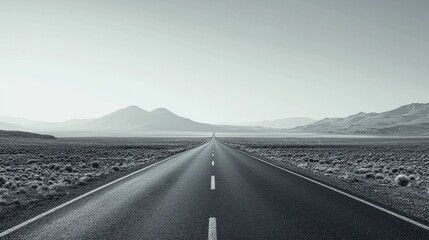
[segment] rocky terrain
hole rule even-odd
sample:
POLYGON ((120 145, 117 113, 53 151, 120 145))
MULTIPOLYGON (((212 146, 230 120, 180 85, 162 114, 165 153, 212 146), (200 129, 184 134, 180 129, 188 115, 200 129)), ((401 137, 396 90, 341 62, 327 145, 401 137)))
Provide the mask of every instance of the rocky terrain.
POLYGON ((0 216, 4 217, 11 213, 16 214, 18 209, 24 210, 51 200, 59 199, 68 195, 95 182, 105 179, 112 175, 118 177, 154 162, 184 151, 203 143, 208 139, 200 138, 182 138, 178 139, 168 138, 81 138, 59 139, 50 140, 46 139, 0 138, 0 216))
POLYGON ((393 138, 389 139, 369 138, 339 139, 310 139, 300 138, 293 139, 275 138, 223 138, 222 141, 228 145, 279 165, 332 185, 378 203, 392 209, 402 211, 410 216, 429 221, 429 139, 403 139, 393 138))

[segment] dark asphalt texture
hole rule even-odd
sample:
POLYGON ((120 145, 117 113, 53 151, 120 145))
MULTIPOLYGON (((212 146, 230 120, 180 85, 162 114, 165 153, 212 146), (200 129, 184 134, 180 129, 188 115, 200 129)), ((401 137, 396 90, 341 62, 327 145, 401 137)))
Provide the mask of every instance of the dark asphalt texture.
POLYGON ((336 192, 252 158, 213 139, 208 143, 149 168, 73 203, 9 234, 4 239, 169 239, 207 239, 209 217, 217 218, 217 239, 407 239, 429 239, 429 232, 412 224, 336 192), (216 176, 216 190, 210 190, 210 180, 212 174, 216 176), (215 160, 215 166, 211 165, 211 160, 215 160), (215 153, 212 157, 213 145, 215 153))

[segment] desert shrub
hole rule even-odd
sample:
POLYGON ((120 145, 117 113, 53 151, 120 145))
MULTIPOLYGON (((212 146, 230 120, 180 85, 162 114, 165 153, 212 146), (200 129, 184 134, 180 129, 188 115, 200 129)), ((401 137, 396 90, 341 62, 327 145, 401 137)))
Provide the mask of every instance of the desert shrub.
POLYGON ((11 188, 12 186, 12 182, 11 181, 7 181, 4 185, 5 188, 11 188))
POLYGON ((49 189, 49 187, 48 186, 43 184, 39 189, 40 190, 44 191, 48 191, 49 189))
POLYGON ((2 198, 4 199, 8 199, 10 196, 9 192, 3 192, 5 193, 1 194, 2 198))
POLYGON ((92 161, 91 167, 94 168, 99 168, 100 165, 99 162, 95 161, 93 163, 92 161))
POLYGON ((365 175, 365 178, 369 179, 373 179, 375 177, 373 173, 365 173, 364 177, 365 175))
POLYGON ((1 176, 0 177, 0 186, 6 183, 7 182, 6 178, 5 178, 1 176))
POLYGON ((416 180, 416 175, 412 174, 411 174, 408 176, 410 180, 416 180))
POLYGON ((410 179, 405 175, 401 174, 399 174, 395 179, 395 183, 400 186, 408 186, 409 184, 410 179))
POLYGON ((8 189, 4 188, 0 188, 0 195, 2 195, 4 193, 8 192, 8 189))
POLYGON ((72 172, 73 171, 73 167, 69 164, 68 164, 63 168, 68 172, 72 172))
POLYGON ((376 179, 384 179, 384 175, 380 173, 377 173, 375 176, 376 179))
POLYGON ((65 177, 61 180, 66 183, 71 184, 72 180, 69 178, 65 177))
POLYGON ((27 192, 25 188, 23 187, 18 188, 18 191, 16 191, 20 194, 23 194, 27 192))
POLYGON ((112 170, 117 171, 119 171, 119 167, 118 166, 114 166, 113 165, 112 170))
POLYGON ((0 198, 0 206, 6 206, 7 205, 7 201, 4 199, 0 198))

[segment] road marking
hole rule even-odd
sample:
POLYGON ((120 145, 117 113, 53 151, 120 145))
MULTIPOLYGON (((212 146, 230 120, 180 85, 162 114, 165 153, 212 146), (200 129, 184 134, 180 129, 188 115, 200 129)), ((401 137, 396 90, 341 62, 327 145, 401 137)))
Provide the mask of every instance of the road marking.
POLYGON ((282 170, 312 182, 341 194, 353 199, 370 206, 403 220, 407 222, 415 225, 429 231, 429 226, 423 224, 409 218, 377 205, 350 194, 343 191, 327 185, 325 184, 292 171, 281 167, 261 159, 251 155, 243 151, 233 148, 234 149, 252 158, 260 161, 267 164, 282 170))
POLYGON ((213 174, 211 177, 211 190, 215 190, 215 177, 213 174))
POLYGON ((212 157, 214 157, 214 153, 212 153, 212 157))
POLYGON ((209 218, 208 235, 208 240, 217 240, 217 233, 216 218, 212 217, 209 218))
MULTIPOLYGON (((41 218, 58 210, 79 200, 85 197, 103 189, 122 180, 127 178, 147 169, 162 163, 175 157, 177 157, 187 152, 197 148, 197 147, 194 148, 192 148, 185 151, 169 157, 165 159, 138 170, 120 178, 106 184, 88 192, 84 194, 66 202, 43 213, 23 222, 19 224, 0 233, 0 238, 5 236, 41 218)), ((202 145, 198 146, 199 147, 204 145, 202 145)))
POLYGON ((214 161, 212 161, 212 166, 214 166, 214 161))

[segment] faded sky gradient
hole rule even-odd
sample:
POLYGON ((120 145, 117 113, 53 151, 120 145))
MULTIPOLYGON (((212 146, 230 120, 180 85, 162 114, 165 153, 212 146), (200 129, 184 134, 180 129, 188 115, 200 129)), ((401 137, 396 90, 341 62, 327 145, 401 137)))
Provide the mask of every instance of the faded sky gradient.
POLYGON ((274 1, 85 1, 40 1, 0 0, 0 114, 42 120, 57 121, 75 118, 97 117, 129 105, 137 105, 147 110, 165 107, 178 114, 201 122, 242 122, 300 116, 316 118, 350 115, 362 111, 384 111, 414 102, 429 102, 429 1, 403 0, 322 1, 318 0, 274 1))

